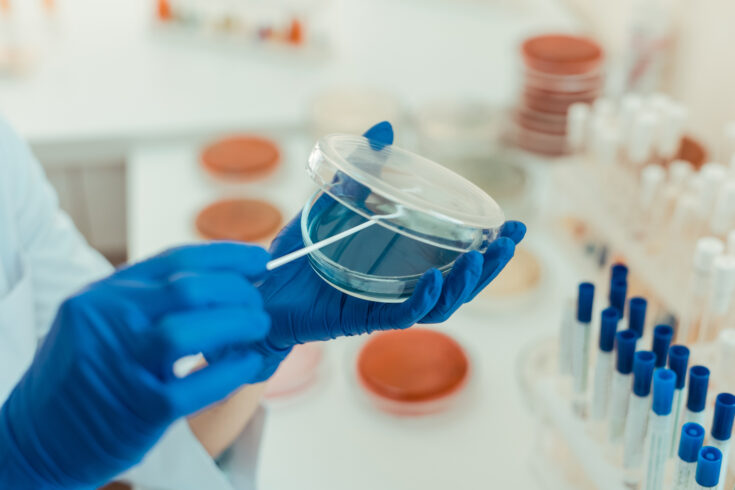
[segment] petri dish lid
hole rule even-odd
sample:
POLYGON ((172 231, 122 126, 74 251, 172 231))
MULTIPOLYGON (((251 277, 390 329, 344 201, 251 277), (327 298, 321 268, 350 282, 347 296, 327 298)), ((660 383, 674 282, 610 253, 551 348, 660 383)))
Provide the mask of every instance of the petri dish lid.
POLYGON ((368 219, 390 216, 379 220, 378 224, 415 239, 444 248, 460 251, 483 250, 496 236, 498 230, 505 220, 504 213, 496 202, 479 187, 452 171, 428 159, 393 145, 380 145, 362 136, 343 134, 331 134, 319 139, 308 160, 307 169, 312 179, 329 195, 348 208, 368 219))

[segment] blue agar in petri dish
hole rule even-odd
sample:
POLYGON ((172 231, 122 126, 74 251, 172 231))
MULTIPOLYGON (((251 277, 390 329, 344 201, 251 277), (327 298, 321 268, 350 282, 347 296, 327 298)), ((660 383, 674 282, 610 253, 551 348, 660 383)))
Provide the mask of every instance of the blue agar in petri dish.
MULTIPOLYGON (((330 284, 347 293, 361 298, 386 302, 399 302, 410 296, 422 274, 433 267, 447 274, 454 262, 462 253, 422 242, 396 232, 378 223, 310 254, 310 260, 317 273, 330 284)), ((320 194, 310 202, 320 204, 305 210, 307 235, 311 243, 315 243, 367 221, 367 219, 344 206, 326 194, 320 194)))

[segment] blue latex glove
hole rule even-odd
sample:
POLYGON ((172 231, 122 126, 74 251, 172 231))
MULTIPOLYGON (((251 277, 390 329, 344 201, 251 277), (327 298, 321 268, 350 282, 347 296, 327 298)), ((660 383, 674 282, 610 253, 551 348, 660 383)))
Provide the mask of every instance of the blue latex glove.
POLYGON ((140 461, 173 421, 222 399, 240 386, 260 377, 264 364, 263 355, 252 346, 264 339, 271 325, 258 290, 247 280, 261 277, 270 254, 260 247, 224 242, 180 248, 120 270, 65 301, 35 359, 0 411, 0 489, 91 488, 109 481, 112 477, 140 461), (176 359, 203 351, 210 365, 183 378, 177 378, 171 369, 176 359), (239 355, 226 355, 231 347, 236 347, 239 355))
MULTIPOLYGON (((362 334, 378 330, 406 328, 416 323, 437 323, 445 321, 463 304, 471 300, 497 276, 514 254, 515 247, 526 233, 523 223, 510 221, 503 225, 500 237, 492 243, 484 254, 474 251, 461 256, 445 279, 437 269, 430 269, 422 276, 411 297, 402 303, 381 303, 362 300, 342 293, 325 282, 312 269, 306 257, 296 260, 269 273, 259 287, 273 324, 265 344, 275 352, 303 342, 332 339, 341 336, 362 334)), ((299 223, 301 216, 297 216, 277 236, 270 249, 272 256, 278 257, 304 247, 299 223)), ((365 133, 374 150, 393 143, 393 130, 389 123, 383 121, 365 133)))

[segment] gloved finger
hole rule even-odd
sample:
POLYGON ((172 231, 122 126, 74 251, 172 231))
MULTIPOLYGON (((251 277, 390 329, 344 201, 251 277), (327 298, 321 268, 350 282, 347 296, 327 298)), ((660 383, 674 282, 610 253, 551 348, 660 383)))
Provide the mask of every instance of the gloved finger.
POLYGON ((524 223, 518 221, 514 221, 506 221, 501 228, 500 237, 505 237, 510 238, 517 246, 524 237, 527 229, 524 223))
POLYGON ((260 373, 264 366, 263 355, 253 350, 249 351, 238 357, 229 357, 221 362, 213 364, 192 373, 183 378, 172 379, 166 386, 169 399, 176 412, 180 415, 188 415, 208 406, 225 398, 244 384, 258 382, 260 373))
POLYGON ((445 321, 463 304, 467 301, 478 285, 483 267, 483 257, 479 252, 473 251, 459 257, 449 273, 444 280, 442 293, 433 309, 422 319, 419 323, 440 323, 445 321))
POLYGON ((270 258, 269 252, 258 246, 234 242, 212 242, 207 244, 195 245, 189 245, 171 249, 149 259, 129 266, 117 272, 117 276, 125 278, 145 277, 150 278, 158 278, 172 275, 182 271, 231 271, 250 277, 258 277, 264 273, 266 264, 270 258))
POLYGON ((501 237, 490 244, 487 250, 483 255, 484 264, 481 278, 477 286, 470 296, 468 301, 470 301, 490 283, 498 275, 513 256, 515 249, 515 244, 512 239, 505 237, 501 237))
POLYGON ((374 150, 379 151, 388 145, 392 145, 394 140, 394 133, 392 125, 387 121, 381 121, 370 128, 362 135, 369 140, 371 146, 374 150))
POLYGON ((124 281, 124 288, 119 289, 119 294, 132 302, 146 314, 151 320, 155 320, 161 315, 169 313, 219 305, 237 305, 261 308, 263 304, 262 296, 257 288, 242 276, 234 273, 224 272, 220 273, 183 273, 172 276, 168 281, 162 282, 158 281, 152 282, 142 281, 138 283, 129 281, 124 281))
POLYGON ((376 304, 372 309, 371 316, 368 320, 368 333, 373 330, 404 329, 413 325, 428 314, 435 306, 442 292, 443 280, 441 273, 436 269, 430 269, 420 278, 412 295, 404 303, 388 303, 376 304))
POLYGON ((174 313, 162 317, 159 322, 149 328, 140 344, 138 355, 140 361, 163 379, 173 376, 172 368, 175 361, 183 357, 203 352, 216 352, 232 346, 242 347, 265 338, 270 328, 270 316, 261 309, 255 308, 227 306, 222 308, 197 310, 183 313, 174 313))

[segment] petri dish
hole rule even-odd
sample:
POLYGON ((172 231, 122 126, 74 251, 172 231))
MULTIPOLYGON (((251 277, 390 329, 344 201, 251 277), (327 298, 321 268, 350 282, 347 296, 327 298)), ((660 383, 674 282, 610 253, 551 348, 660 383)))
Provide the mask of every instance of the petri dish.
POLYGON ((267 383, 265 396, 271 399, 289 396, 301 392, 313 384, 317 376, 318 369, 323 357, 323 349, 319 343, 312 342, 295 346, 267 383))
POLYGON ((599 96, 600 91, 595 89, 581 92, 559 92, 551 90, 545 90, 528 87, 523 91, 522 98, 523 105, 531 110, 544 113, 563 114, 567 113, 570 105, 579 102, 590 104, 599 96))
POLYGON ((430 160, 396 146, 376 146, 364 137, 344 134, 331 134, 319 140, 309 157, 307 171, 320 188, 305 205, 301 217, 301 229, 304 242, 307 246, 371 220, 374 224, 337 242, 310 253, 309 260, 316 273, 337 289, 359 298, 384 302, 401 302, 411 295, 419 279, 428 269, 435 268, 446 275, 459 255, 473 250, 482 251, 495 239, 505 219, 500 206, 481 189, 456 173, 430 160))
POLYGON ((214 202, 203 209, 197 216, 195 220, 196 229, 204 238, 214 240, 229 240, 249 242, 263 241, 273 236, 279 229, 283 220, 280 211, 268 202, 254 199, 225 199, 214 202))
POLYGON ((597 70, 603 60, 603 51, 599 44, 588 38, 562 34, 547 34, 530 38, 524 41, 521 48, 525 64, 530 68, 539 72, 557 75, 572 75, 585 74, 597 70))
POLYGON ((420 415, 434 413, 445 410, 453 403, 466 385, 470 375, 470 361, 462 346, 450 337, 438 331, 416 327, 406 330, 384 332, 372 335, 359 352, 357 360, 357 375, 359 383, 371 400, 380 409, 397 415, 420 415))
POLYGON ((204 148, 200 156, 201 165, 210 173, 219 178, 237 180, 249 180, 262 177, 274 171, 280 160, 280 154, 278 146, 272 141, 261 137, 249 135, 233 135, 211 143, 204 148))

